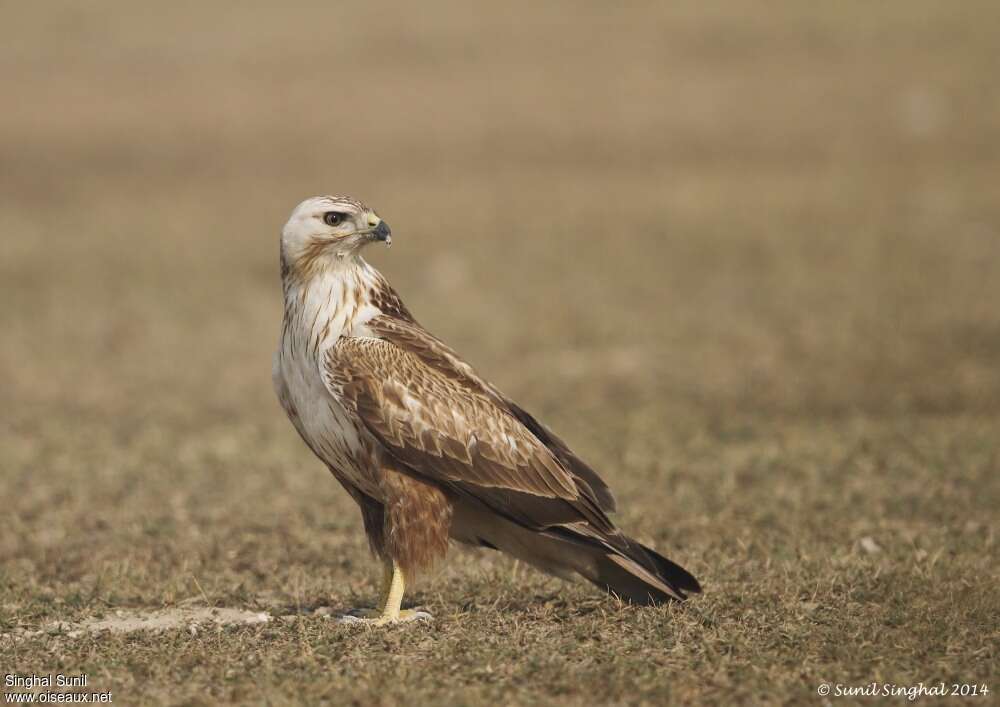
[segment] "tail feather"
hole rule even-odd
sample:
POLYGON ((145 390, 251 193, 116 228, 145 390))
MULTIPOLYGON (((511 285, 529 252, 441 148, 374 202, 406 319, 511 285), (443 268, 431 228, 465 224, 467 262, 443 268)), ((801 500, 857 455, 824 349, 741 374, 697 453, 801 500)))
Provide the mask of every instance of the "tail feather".
POLYGON ((606 535, 584 524, 549 529, 546 535, 557 535, 577 546, 581 561, 572 563, 579 574, 601 588, 633 603, 644 605, 660 604, 670 600, 682 601, 687 598, 687 592, 698 593, 702 591, 699 582, 686 570, 648 547, 620 533, 606 535))
POLYGON ((701 593, 702 589, 696 578, 683 568, 650 548, 631 539, 630 543, 641 548, 655 566, 657 575, 682 590, 693 593, 701 593))
POLYGON ((606 552, 594 564, 594 574, 583 574, 587 579, 611 593, 636 604, 645 605, 658 605, 670 600, 683 601, 687 596, 686 592, 701 592, 700 584, 689 572, 645 546, 633 540, 627 540, 628 550, 606 552))
POLYGON ((605 591, 631 603, 641 605, 657 605, 672 600, 682 601, 685 597, 683 592, 660 580, 646 571, 633 561, 623 556, 615 554, 607 554, 595 563, 596 571, 594 575, 584 574, 586 578, 605 591))
POLYGON ((484 512, 479 505, 457 504, 452 524, 452 534, 455 539, 475 545, 493 548, 520 559, 548 573, 567 579, 579 575, 606 591, 633 603, 642 605, 661 604, 671 600, 683 601, 689 592, 701 592, 701 586, 689 572, 651 549, 615 530, 608 533, 584 523, 551 526, 543 530, 526 528, 494 513, 484 512))

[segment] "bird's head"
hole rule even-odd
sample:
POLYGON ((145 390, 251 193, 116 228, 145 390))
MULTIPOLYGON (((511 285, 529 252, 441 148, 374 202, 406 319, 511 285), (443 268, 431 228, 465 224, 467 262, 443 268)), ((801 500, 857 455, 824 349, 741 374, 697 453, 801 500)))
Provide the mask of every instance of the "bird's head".
POLYGON ((367 244, 379 241, 391 246, 391 231, 388 225, 370 208, 358 200, 344 196, 322 196, 308 199, 299 204, 293 211, 281 234, 281 253, 283 262, 292 269, 304 272, 355 255, 367 244))

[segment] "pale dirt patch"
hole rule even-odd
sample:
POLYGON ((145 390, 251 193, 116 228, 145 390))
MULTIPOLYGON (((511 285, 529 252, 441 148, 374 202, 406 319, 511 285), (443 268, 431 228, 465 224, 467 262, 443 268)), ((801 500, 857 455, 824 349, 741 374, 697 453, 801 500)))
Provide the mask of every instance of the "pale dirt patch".
POLYGON ((25 638, 43 634, 64 635, 74 638, 89 633, 131 633, 145 631, 160 632, 183 629, 195 636, 201 628, 240 625, 251 625, 269 623, 273 617, 267 612, 256 612, 232 608, 192 607, 179 607, 155 610, 118 610, 104 617, 87 619, 77 623, 58 621, 49 624, 38 630, 19 628, 4 637, 25 638))
MULTIPOLYGON (((285 624, 292 623, 300 618, 314 617, 322 619, 332 619, 341 624, 351 624, 360 623, 358 610, 344 610, 326 606, 274 616, 269 612, 260 612, 231 608, 195 607, 181 607, 153 610, 117 610, 109 615, 87 619, 79 622, 57 621, 45 625, 38 629, 19 627, 8 633, 0 634, 0 639, 13 641, 44 635, 78 638, 87 634, 126 634, 146 631, 158 633, 174 630, 185 630, 193 636, 197 636, 200 631, 214 627, 263 624, 278 620, 285 624)), ((404 621, 419 619, 432 620, 432 615, 424 611, 417 611, 404 621)))

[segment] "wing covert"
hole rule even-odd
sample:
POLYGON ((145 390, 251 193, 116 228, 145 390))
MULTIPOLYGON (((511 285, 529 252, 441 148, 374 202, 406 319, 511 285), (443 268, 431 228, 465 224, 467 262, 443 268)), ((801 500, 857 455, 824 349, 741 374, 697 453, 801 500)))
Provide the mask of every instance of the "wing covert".
POLYGON ((601 528, 613 528, 586 485, 581 487, 550 450, 512 414, 498 405, 491 395, 465 382, 462 376, 449 375, 426 364, 421 357, 379 338, 345 337, 327 351, 320 370, 327 387, 401 463, 420 476, 476 498, 522 524, 538 527, 585 520, 601 528))
POLYGON ((367 323, 367 327, 377 336, 391 342, 422 360, 425 364, 447 376, 459 379, 465 384, 491 398, 499 408, 505 409, 535 436, 577 480, 577 486, 585 485, 603 512, 615 512, 616 501, 611 490, 595 471, 574 453, 565 442, 530 414, 507 397, 494 386, 477 375, 473 368, 459 357, 457 353, 410 318, 402 319, 398 317, 382 315, 374 318, 367 323))

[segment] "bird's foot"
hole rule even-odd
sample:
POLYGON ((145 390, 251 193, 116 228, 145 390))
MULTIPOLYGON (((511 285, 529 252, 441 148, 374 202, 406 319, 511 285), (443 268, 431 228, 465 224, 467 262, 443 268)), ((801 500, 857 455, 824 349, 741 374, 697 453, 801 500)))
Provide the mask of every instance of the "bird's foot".
POLYGON ((362 624, 372 626, 382 626, 397 623, 402 623, 420 620, 432 620, 433 616, 428 612, 417 610, 400 610, 396 614, 380 612, 372 609, 360 609, 351 611, 337 618, 337 623, 348 624, 362 624))

